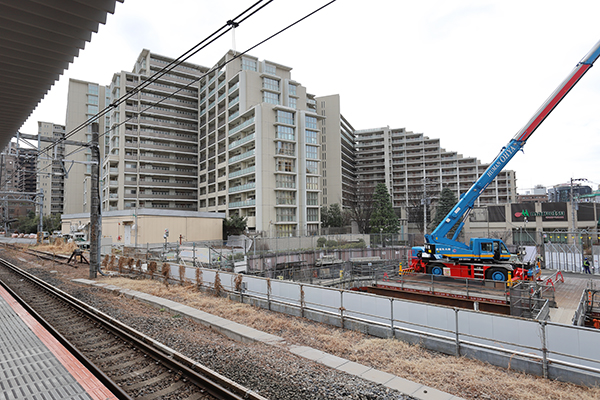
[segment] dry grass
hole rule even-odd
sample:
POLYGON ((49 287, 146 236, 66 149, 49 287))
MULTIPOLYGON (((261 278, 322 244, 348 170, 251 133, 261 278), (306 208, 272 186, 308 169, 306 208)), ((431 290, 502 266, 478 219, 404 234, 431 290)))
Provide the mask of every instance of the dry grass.
POLYGON ((291 317, 199 292, 191 287, 173 286, 166 287, 159 282, 150 280, 132 280, 124 278, 100 278, 114 285, 139 291, 170 299, 204 311, 284 338, 288 344, 306 345, 357 362, 374 367, 380 370, 468 399, 480 399, 503 400, 507 399, 526 400, 554 399, 559 400, 587 400, 600 399, 600 388, 590 388, 554 381, 488 365, 482 362, 462 357, 458 358, 431 352, 420 347, 391 339, 377 339, 357 332, 339 329, 304 319, 291 317))
POLYGON ((47 244, 31 247, 36 250, 47 252, 55 254, 69 255, 73 253, 77 246, 74 242, 68 243, 64 243, 63 238, 59 238, 52 244, 47 244))

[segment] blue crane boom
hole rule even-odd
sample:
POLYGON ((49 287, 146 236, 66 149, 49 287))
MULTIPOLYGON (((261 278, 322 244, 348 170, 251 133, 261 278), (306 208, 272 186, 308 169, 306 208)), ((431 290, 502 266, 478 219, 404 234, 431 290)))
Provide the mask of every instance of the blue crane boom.
POLYGON ((542 105, 528 122, 501 151, 483 174, 462 197, 431 234, 425 236, 426 242, 436 245, 439 254, 450 256, 457 254, 463 254, 471 250, 469 246, 456 240, 469 213, 472 209, 476 200, 486 188, 503 169, 514 156, 525 144, 528 139, 567 94, 593 65, 600 55, 600 40, 592 49, 576 66, 561 84, 542 105), (451 239, 446 237, 460 219, 461 221, 451 239))

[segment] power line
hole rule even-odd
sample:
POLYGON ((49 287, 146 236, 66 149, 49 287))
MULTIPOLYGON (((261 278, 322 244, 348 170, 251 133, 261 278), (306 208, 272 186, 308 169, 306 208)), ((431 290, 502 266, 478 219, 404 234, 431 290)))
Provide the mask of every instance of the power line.
MULTIPOLYGON (((131 91, 122 96, 106 107, 98 113, 73 129, 60 139, 50 145, 39 151, 40 155, 48 152, 62 142, 100 118, 149 85, 155 82, 160 78, 214 42, 265 7, 274 0, 270 0, 256 9, 256 7, 264 0, 259 0, 234 18, 228 21, 221 27, 177 58, 138 85, 131 91)), ((151 108, 156 106, 209 75, 211 73, 222 68, 230 63, 310 17, 335 2, 337 0, 332 0, 283 28, 242 52, 236 52, 231 59, 210 69, 200 77, 193 79, 186 85, 167 95, 136 113, 138 115, 151 108)), ((130 117, 112 127, 98 136, 100 138, 136 117, 130 117)), ((63 156, 63 158, 80 151, 86 147, 82 146, 63 156)), ((43 169, 53 166, 51 163, 43 169)))
MULTIPOLYGON (((269 1, 254 11, 250 11, 265 0, 259 0, 237 16, 227 22, 207 37, 195 45, 176 59, 172 61, 155 73, 147 80, 135 87, 132 91, 128 92, 119 98, 92 117, 79 125, 65 135, 64 139, 67 139, 79 131, 108 113, 111 110, 121 104, 132 96, 138 93, 144 88, 157 80, 181 64, 213 42, 250 17, 274 0, 269 1), (235 21, 248 13, 241 21, 235 21), (221 32, 224 28, 225 32, 221 32)), ((60 142, 60 140, 54 144, 47 146, 44 151, 50 150, 60 142)))

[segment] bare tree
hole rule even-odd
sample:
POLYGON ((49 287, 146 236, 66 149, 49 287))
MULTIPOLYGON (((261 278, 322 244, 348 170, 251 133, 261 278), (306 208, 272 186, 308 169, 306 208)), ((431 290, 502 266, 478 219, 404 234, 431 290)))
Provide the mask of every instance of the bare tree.
POLYGON ((369 233, 370 229, 370 221, 373 208, 373 198, 374 186, 359 186, 356 190, 353 198, 349 202, 348 213, 352 221, 356 222, 360 233, 369 233))
POLYGON ((424 202, 426 205, 428 229, 433 218, 432 216, 433 210, 439 198, 439 184, 436 182, 426 182, 426 191, 423 185, 416 186, 410 189, 407 194, 407 211, 409 224, 412 224, 417 227, 420 232, 423 232, 424 222, 424 202))

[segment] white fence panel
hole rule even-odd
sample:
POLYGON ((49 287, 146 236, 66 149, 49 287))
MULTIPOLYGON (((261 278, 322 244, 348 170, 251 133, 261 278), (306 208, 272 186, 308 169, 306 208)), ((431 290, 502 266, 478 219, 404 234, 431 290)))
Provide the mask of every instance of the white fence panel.
POLYGON ((280 301, 288 303, 292 303, 299 307, 300 305, 300 288, 298 284, 291 282, 285 281, 271 280, 271 297, 273 300, 280 301))
POLYGON ((394 300, 394 325, 397 327, 402 327, 414 330, 450 337, 454 337, 454 323, 455 318, 453 309, 449 308, 411 302, 400 300, 394 300), (448 329, 452 332, 447 332, 448 329))
POLYGON ((339 313, 341 305, 341 295, 339 290, 331 289, 320 287, 306 285, 304 288, 304 299, 307 307, 331 313, 339 313))
POLYGON ((235 282, 236 274, 230 273, 220 273, 221 285, 223 286, 225 290, 233 292, 235 289, 235 282))
POLYGON ((203 272, 202 277, 203 281, 203 285, 206 286, 214 287, 215 278, 216 274, 216 271, 212 270, 206 270, 206 268, 203 272))
POLYGON ((461 336, 460 340, 465 340, 485 345, 498 347, 510 351, 516 351, 541 356, 541 350, 542 346, 540 326, 538 322, 510 317, 461 310, 459 313, 459 328, 461 336))
POLYGON ((344 292, 343 299, 343 305, 345 309, 344 315, 348 316, 363 319, 390 326, 391 318, 390 314, 392 305, 390 299, 374 295, 370 295, 357 292, 350 291, 344 292))
POLYGON ((263 299, 267 298, 267 278, 254 277, 245 275, 244 278, 244 282, 246 282, 246 292, 251 295, 259 298, 263 299))
POLYGON ((548 348, 551 353, 549 358, 587 366, 600 370, 600 346, 597 345, 600 343, 600 331, 589 328, 557 324, 548 324, 546 332, 548 348), (581 357, 589 360, 576 359, 573 357, 581 357))

